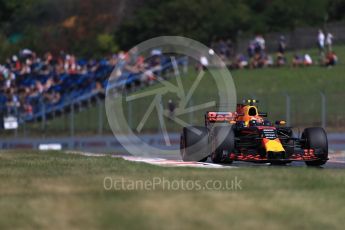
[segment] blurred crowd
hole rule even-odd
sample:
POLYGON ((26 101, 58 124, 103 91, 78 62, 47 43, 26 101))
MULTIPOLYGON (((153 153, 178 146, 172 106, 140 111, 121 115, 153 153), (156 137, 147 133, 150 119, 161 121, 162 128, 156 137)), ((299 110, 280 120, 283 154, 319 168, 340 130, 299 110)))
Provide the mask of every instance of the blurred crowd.
MULTIPOLYGON (((292 55, 286 55, 286 50, 288 45, 284 36, 280 36, 276 43, 277 45, 275 54, 269 54, 266 49, 266 42, 263 36, 259 34, 257 35, 249 42, 246 54, 240 53, 236 53, 232 42, 230 39, 226 40, 221 39, 218 41, 211 44, 212 54, 213 50, 227 65, 230 69, 240 69, 247 68, 251 69, 267 67, 272 67, 289 66, 295 67, 317 65, 326 66, 330 67, 336 65, 338 58, 332 47, 334 36, 329 32, 325 35, 323 31, 319 30, 317 37, 317 45, 319 52, 319 57, 314 61, 309 53, 299 53, 297 52, 292 55), (288 59, 290 56, 290 62, 288 59)), ((206 61, 202 61, 201 63, 206 63, 206 61)))
MULTIPOLYGON (((24 49, 6 60, 4 64, 0 65, 0 101, 1 111, 5 111, 9 114, 19 113, 29 116, 41 109, 39 105, 43 104, 53 106, 88 93, 103 92, 110 74, 115 66, 119 67, 115 75, 120 81, 122 77, 125 84, 140 83, 150 84, 160 76, 165 64, 172 61, 158 49, 151 50, 151 58, 146 59, 138 54, 138 50, 135 48, 128 52, 120 52, 98 60, 78 58, 74 55, 63 52, 56 54, 49 52, 40 57, 32 50, 24 49)), ((214 41, 211 45, 210 55, 217 53, 231 69, 276 67, 289 65, 293 67, 316 65, 331 66, 336 65, 338 58, 332 47, 334 36, 330 33, 325 34, 320 29, 317 36, 317 45, 319 52, 319 60, 314 61, 309 53, 297 53, 290 55, 291 63, 287 59, 286 50, 288 45, 284 36, 279 36, 275 55, 269 54, 266 49, 266 41, 262 35, 257 35, 249 42, 246 54, 236 54, 234 45, 230 39, 214 41)), ((209 64, 206 57, 200 57, 200 64, 205 67, 209 64)))
MULTIPOLYGON (((19 52, 19 54, 14 55, 6 60, 5 64, 0 65, 0 84, 1 90, 0 94, 1 100, 1 105, 6 108, 8 113, 14 113, 20 110, 22 112, 28 115, 33 114, 33 105, 42 102, 49 104, 55 104, 59 102, 64 91, 63 89, 55 87, 61 85, 61 84, 65 74, 72 76, 79 74, 85 74, 94 72, 101 63, 93 60, 77 60, 76 55, 66 54, 62 52, 58 55, 54 56, 48 51, 43 57, 39 57, 36 53, 28 49, 24 49, 19 52)), ((116 61, 112 58, 107 61, 111 62, 116 61)), ((100 87, 99 82, 95 87, 100 87)))
POLYGON ((38 111, 42 103, 49 106, 53 106, 63 102, 64 99, 69 99, 83 94, 97 92, 103 92, 107 79, 117 63, 121 66, 117 77, 125 73, 128 75, 140 73, 141 81, 148 81, 154 79, 155 71, 159 70, 161 66, 161 59, 159 53, 154 54, 150 60, 144 62, 144 58, 138 55, 135 49, 130 52, 120 52, 105 58, 99 60, 78 58, 75 55, 61 52, 57 55, 47 52, 40 58, 35 52, 28 49, 23 49, 18 53, 7 59, 5 63, 0 65, 0 104, 2 113, 12 114, 16 114, 20 113, 29 116, 38 111))

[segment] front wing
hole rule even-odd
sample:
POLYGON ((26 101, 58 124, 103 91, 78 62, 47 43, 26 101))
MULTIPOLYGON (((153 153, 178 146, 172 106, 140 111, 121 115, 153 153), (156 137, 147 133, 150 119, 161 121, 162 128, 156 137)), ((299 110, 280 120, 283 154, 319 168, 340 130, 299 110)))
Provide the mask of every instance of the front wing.
POLYGON ((280 153, 276 153, 278 157, 267 156, 263 156, 258 153, 257 154, 249 153, 230 153, 228 157, 229 157, 229 160, 234 161, 242 161, 255 162, 266 163, 264 162, 281 161, 279 162, 286 161, 288 162, 293 161, 310 161, 321 160, 325 160, 324 158, 320 158, 317 154, 319 150, 309 149, 303 149, 300 151, 296 152, 292 154, 287 155, 280 153))

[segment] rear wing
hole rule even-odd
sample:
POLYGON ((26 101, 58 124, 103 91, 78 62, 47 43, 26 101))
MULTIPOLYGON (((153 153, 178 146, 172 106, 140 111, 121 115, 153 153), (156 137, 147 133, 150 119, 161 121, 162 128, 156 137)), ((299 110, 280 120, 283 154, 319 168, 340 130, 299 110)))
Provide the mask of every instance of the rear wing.
POLYGON ((237 112, 207 112, 205 115, 205 124, 207 125, 211 123, 230 123, 235 122, 236 119, 238 115, 237 112))

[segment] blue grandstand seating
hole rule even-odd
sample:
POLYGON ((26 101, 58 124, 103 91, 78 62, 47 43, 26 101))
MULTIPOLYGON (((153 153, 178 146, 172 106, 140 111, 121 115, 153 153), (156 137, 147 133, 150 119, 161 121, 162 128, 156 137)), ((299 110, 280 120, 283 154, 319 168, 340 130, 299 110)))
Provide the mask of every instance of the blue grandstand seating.
MULTIPOLYGON (((48 115, 49 114, 57 111, 61 111, 77 103, 89 100, 99 95, 99 92, 92 91, 96 87, 96 82, 100 82, 103 87, 106 88, 108 84, 108 78, 113 70, 113 66, 109 65, 106 60, 98 62, 98 67, 96 71, 85 74, 60 74, 58 77, 60 83, 52 86, 47 90, 50 92, 59 92, 61 96, 60 100, 54 104, 45 102, 42 94, 40 94, 27 98, 28 102, 33 106, 33 115, 28 115, 20 114, 21 121, 33 121, 48 115)), ((116 81, 111 83, 108 87, 121 89, 123 87, 132 85, 139 81, 141 77, 141 73, 133 73, 122 71, 122 74, 116 81)), ((35 85, 37 80, 43 84, 50 78, 55 76, 50 74, 46 75, 39 75, 27 74, 25 75, 17 75, 17 85, 28 87, 35 85)), ((165 58, 161 61, 162 65, 162 72, 174 68, 169 58, 165 58)), ((2 110, 6 111, 6 103, 7 99, 5 93, 0 93, 0 105, 2 110)), ((186 64, 187 60, 185 57, 176 59, 178 65, 186 64)), ((78 64, 82 66, 87 64, 87 60, 79 60, 78 64)))

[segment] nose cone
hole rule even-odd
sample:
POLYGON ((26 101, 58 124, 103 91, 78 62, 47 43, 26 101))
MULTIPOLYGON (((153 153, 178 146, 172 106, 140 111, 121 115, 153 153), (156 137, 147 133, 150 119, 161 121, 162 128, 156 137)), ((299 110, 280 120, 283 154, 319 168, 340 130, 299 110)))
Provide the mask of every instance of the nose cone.
POLYGON ((263 142, 266 152, 277 152, 282 153, 280 152, 285 152, 285 150, 282 145, 279 139, 271 140, 265 138, 264 137, 263 142))

